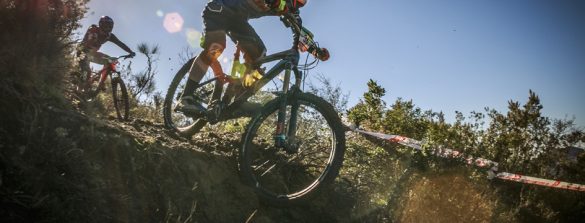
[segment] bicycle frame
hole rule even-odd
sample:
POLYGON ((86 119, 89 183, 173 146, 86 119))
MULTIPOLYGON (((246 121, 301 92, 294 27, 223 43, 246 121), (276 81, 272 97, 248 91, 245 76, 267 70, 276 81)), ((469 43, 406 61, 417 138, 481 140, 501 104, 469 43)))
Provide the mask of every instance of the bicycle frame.
POLYGON ((104 65, 100 71, 96 72, 91 72, 91 74, 89 77, 87 85, 89 86, 98 78, 94 78, 99 76, 98 87, 97 91, 95 92, 100 91, 101 86, 103 86, 108 76, 112 79, 111 75, 114 73, 117 73, 117 66, 119 63, 118 59, 123 58, 127 58, 131 55, 123 55, 125 56, 121 56, 113 58, 111 60, 109 63, 104 65))
MULTIPOLYGON (((286 103, 289 97, 293 97, 300 91, 300 87, 302 80, 302 76, 297 67, 299 60, 300 54, 297 47, 298 43, 298 37, 295 37, 295 43, 291 49, 272 54, 261 58, 254 62, 254 67, 259 67, 264 64, 275 61, 281 60, 276 64, 266 73, 260 69, 256 69, 261 73, 262 78, 254 82, 252 86, 245 89, 237 95, 233 96, 233 102, 228 104, 223 110, 231 111, 239 106, 249 98, 255 94, 271 80, 284 71, 284 77, 282 91, 277 93, 282 99, 282 104, 278 112, 277 125, 276 130, 274 134, 275 138, 275 142, 278 147, 285 147, 287 151, 294 152, 293 149, 288 151, 289 145, 294 145, 297 123, 298 103, 293 103, 287 132, 285 133, 286 103), (291 87, 291 70, 295 77, 295 82, 291 87)), ((215 77, 196 85, 196 88, 198 88, 215 81, 215 87, 212 94, 212 100, 225 101, 222 97, 223 91, 223 84, 215 77)), ((218 121, 224 121, 232 118, 221 114, 218 121)))
POLYGON ((98 84, 101 85, 104 83, 108 76, 112 75, 110 74, 116 71, 116 66, 118 62, 116 59, 108 64, 104 65, 104 67, 96 74, 99 74, 100 78, 98 84))
MULTIPOLYGON (((278 114, 277 130, 274 135, 279 138, 279 146, 287 139, 285 138, 293 139, 296 131, 296 114, 298 109, 298 105, 294 106, 291 112, 291 117, 288 134, 284 136, 284 125, 286 114, 286 102, 288 97, 301 91, 299 87, 302 81, 302 76, 297 68, 300 55, 296 49, 291 49, 260 58, 255 64, 259 66, 263 64, 275 61, 280 60, 277 64, 272 67, 269 71, 265 73, 261 70, 258 71, 262 74, 262 78, 254 82, 252 86, 247 88, 238 95, 234 96, 233 102, 229 104, 221 110, 230 110, 235 109, 250 97, 256 93, 270 81, 284 71, 285 73, 282 89, 282 91, 278 93, 283 99, 283 105, 278 114), (294 85, 290 86, 291 76, 291 70, 295 77, 295 81, 294 85)), ((212 94, 212 100, 222 100, 223 89, 223 85, 216 77, 196 85, 196 88, 198 88, 215 81, 215 88, 212 94)), ((220 117, 220 121, 224 121, 231 118, 224 115, 220 117)))

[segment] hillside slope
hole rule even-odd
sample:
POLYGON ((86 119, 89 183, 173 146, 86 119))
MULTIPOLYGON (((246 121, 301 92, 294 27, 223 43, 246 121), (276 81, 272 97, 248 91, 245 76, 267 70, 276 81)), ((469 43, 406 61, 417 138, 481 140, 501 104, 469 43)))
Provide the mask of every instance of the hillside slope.
POLYGON ((60 222, 244 222, 249 218, 255 222, 335 222, 347 220, 350 210, 334 199, 339 197, 325 194, 307 206, 290 208, 272 208, 261 204, 251 189, 241 184, 238 175, 236 159, 240 134, 217 135, 213 133, 201 133, 192 140, 181 138, 166 130, 162 125, 139 120, 123 123, 112 120, 102 120, 92 119, 74 112, 45 109, 29 127, 36 130, 26 137, 5 128, 2 132, 2 163, 6 165, 2 171, 2 206, 7 208, 2 210, 3 222, 15 221, 60 222))

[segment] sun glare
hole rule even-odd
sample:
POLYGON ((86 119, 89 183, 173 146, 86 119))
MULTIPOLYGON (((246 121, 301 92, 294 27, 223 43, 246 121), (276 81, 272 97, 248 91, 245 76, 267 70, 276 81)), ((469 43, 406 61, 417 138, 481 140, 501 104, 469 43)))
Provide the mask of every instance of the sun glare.
POLYGON ((184 21, 182 17, 179 13, 175 12, 171 13, 166 14, 163 23, 164 28, 170 33, 175 33, 181 31, 184 23, 184 21))

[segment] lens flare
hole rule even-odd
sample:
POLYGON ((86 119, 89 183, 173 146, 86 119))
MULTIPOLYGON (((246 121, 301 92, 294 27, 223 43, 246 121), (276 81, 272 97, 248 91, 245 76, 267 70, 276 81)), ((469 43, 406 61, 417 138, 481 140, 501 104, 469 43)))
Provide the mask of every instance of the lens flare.
POLYGON ((186 31, 186 35, 187 41, 190 46, 194 48, 198 48, 200 44, 200 40, 202 35, 201 32, 200 32, 195 29, 191 28, 187 28, 186 31))
POLYGON ((164 14, 162 10, 158 10, 157 9, 156 14, 158 17, 163 17, 164 14))
POLYGON ((163 23, 164 28, 170 33, 175 33, 181 31, 184 23, 184 21, 182 17, 179 13, 175 12, 171 13, 166 14, 163 23))

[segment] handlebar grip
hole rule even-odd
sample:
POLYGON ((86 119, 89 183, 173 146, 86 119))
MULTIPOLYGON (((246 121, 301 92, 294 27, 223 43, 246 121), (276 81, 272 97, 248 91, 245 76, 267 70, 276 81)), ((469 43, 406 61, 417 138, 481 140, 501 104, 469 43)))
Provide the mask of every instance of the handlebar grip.
POLYGON ((320 48, 316 47, 312 54, 320 60, 323 61, 327 61, 330 57, 330 55, 329 51, 325 48, 320 48))

